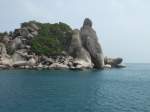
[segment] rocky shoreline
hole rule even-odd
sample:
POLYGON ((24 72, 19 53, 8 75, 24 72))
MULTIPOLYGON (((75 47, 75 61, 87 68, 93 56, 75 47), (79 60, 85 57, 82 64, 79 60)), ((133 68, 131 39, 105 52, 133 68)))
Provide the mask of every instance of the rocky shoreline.
MULTIPOLYGON (((72 36, 70 37, 70 41, 68 45, 66 45, 66 49, 62 51, 58 54, 53 55, 49 55, 39 54, 33 51, 31 43, 33 39, 38 38, 39 33, 41 28, 34 22, 23 23, 19 29, 15 29, 14 32, 7 33, 3 33, 3 35, 0 35, 0 69, 50 69, 48 70, 55 69, 62 69, 79 70, 90 69, 97 68, 95 69, 112 68, 121 68, 126 66, 121 65, 121 64, 123 60, 122 58, 112 58, 104 57, 103 51, 101 46, 99 42, 95 31, 92 27, 92 22, 90 19, 86 18, 84 21, 83 25, 80 30, 76 29, 72 31, 72 36)), ((67 32, 63 32, 64 34, 67 32)))

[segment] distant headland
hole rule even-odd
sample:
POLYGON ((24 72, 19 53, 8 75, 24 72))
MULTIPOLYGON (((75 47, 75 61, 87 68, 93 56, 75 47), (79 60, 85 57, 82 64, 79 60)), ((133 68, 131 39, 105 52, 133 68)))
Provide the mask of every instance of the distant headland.
POLYGON ((80 30, 76 29, 72 30, 70 26, 66 24, 61 22, 53 24, 47 23, 42 23, 35 21, 31 21, 23 23, 22 23, 20 28, 16 29, 12 32, 10 32, 0 33, 0 68, 3 69, 59 69, 69 69, 74 70, 78 69, 80 70, 97 68, 95 69, 112 68, 121 68, 126 66, 121 65, 121 64, 123 60, 122 58, 109 58, 106 56, 104 56, 102 48, 99 42, 98 43, 98 38, 96 33, 94 29, 92 27, 92 21, 88 18, 87 17, 84 21, 83 25, 80 30))

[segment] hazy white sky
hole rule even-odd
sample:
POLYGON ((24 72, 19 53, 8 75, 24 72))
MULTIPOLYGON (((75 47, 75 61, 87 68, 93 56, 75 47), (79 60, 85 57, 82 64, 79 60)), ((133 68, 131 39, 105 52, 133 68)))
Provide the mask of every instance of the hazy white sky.
POLYGON ((88 17, 92 19, 94 26, 93 26, 97 33, 105 55, 115 57, 123 57, 126 62, 150 62, 150 0, 0 0, 0 31, 8 31, 13 29, 19 27, 20 23, 31 20, 35 20, 43 22, 48 22, 52 23, 61 21, 66 23, 72 26, 72 28, 81 28, 82 24, 85 17, 88 17))

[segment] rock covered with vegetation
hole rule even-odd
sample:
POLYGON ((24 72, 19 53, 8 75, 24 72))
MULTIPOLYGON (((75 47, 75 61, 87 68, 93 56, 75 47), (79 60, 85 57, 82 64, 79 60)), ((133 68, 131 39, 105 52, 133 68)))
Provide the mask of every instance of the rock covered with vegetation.
POLYGON ((35 21, 31 21, 23 23, 22 23, 20 28, 16 29, 12 32, 6 33, 8 32, 2 33, 0 33, 0 68, 5 68, 7 69, 12 68, 35 69, 35 68, 40 69, 87 69, 96 68, 101 69, 105 67, 118 67, 122 61, 122 59, 118 58, 117 59, 107 58, 104 59, 102 50, 101 46, 98 41, 98 39, 96 33, 92 28, 92 23, 90 19, 85 19, 83 26, 80 31, 77 29, 73 30, 70 26, 66 24, 61 22, 52 24, 48 23, 42 23, 35 21))

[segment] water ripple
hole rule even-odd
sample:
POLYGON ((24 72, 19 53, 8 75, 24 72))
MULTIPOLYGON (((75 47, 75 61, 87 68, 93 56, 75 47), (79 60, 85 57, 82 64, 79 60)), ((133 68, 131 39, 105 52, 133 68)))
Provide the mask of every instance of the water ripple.
POLYGON ((149 90, 150 84, 150 65, 146 64, 147 65, 139 65, 129 64, 129 67, 124 69, 115 69, 107 71, 108 70, 100 71, 46 71, 14 70, 0 71, 0 112, 60 112, 150 112, 150 88, 149 90))

